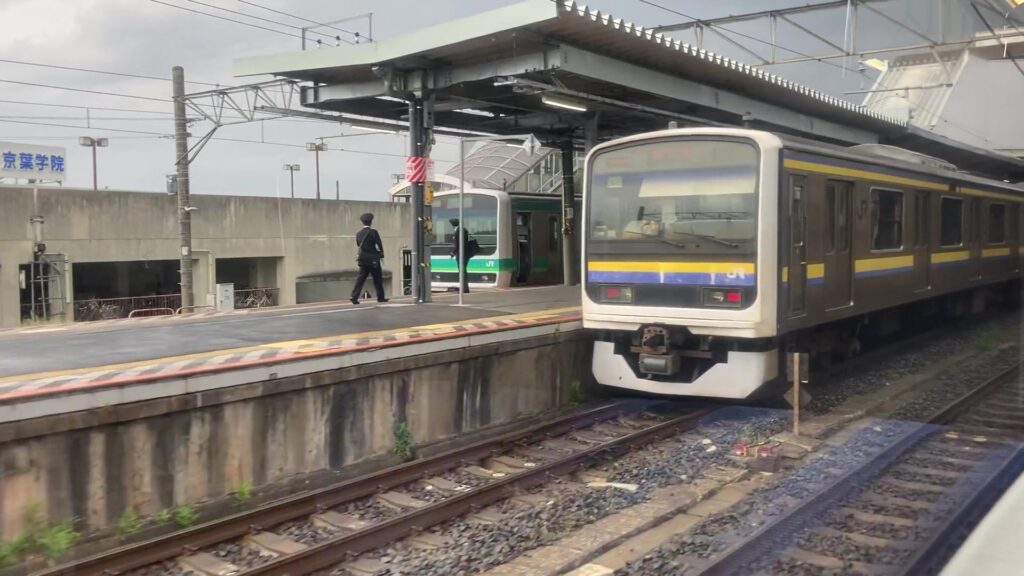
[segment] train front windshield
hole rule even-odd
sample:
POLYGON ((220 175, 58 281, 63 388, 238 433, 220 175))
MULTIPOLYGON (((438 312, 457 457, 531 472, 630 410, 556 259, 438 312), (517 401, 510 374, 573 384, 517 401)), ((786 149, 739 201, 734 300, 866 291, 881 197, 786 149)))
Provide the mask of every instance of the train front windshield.
POLYGON ((588 254, 609 257, 720 254, 749 255, 755 252, 758 169, 758 149, 747 141, 683 139, 645 142, 610 149, 594 156, 589 172, 588 193, 588 254))
MULTIPOLYGON (((467 230, 472 238, 477 240, 481 250, 476 256, 489 256, 495 254, 497 247, 497 235, 498 201, 494 196, 466 192, 464 196, 463 210, 467 230)), ((454 194, 435 197, 432 205, 433 239, 432 254, 440 256, 448 255, 457 239, 454 234, 454 229, 448 220, 459 217, 459 194, 454 194)))

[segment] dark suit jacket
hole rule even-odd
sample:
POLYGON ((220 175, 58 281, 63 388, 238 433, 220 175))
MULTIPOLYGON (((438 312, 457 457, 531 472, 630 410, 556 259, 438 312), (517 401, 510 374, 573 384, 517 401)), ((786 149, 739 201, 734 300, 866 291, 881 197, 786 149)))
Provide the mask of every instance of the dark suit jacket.
POLYGON ((359 248, 359 252, 357 258, 358 262, 365 262, 369 263, 378 262, 384 257, 384 251, 382 242, 378 232, 370 227, 363 227, 356 235, 355 241, 359 248))

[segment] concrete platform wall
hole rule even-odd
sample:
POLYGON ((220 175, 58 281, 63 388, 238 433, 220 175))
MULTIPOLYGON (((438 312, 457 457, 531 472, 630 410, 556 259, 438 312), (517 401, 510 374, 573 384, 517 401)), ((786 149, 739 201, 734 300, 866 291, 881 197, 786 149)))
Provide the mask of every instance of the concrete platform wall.
POLYGON ((402 421, 408 424, 415 444, 428 443, 541 412, 566 403, 570 388, 588 374, 590 347, 579 330, 407 358, 68 415, 0 425, 0 537, 10 539, 20 534, 26 507, 38 502, 53 521, 76 517, 86 532, 112 527, 128 507, 141 516, 230 494, 244 483, 259 486, 292 480, 298 475, 339 468, 389 452, 394 445, 394 427, 402 421))
MULTIPOLYGON (((356 247, 353 235, 362 227, 357 217, 364 212, 375 213, 374 227, 380 231, 385 248, 384 268, 391 271, 394 281, 387 291, 400 294, 401 250, 409 241, 409 205, 402 203, 204 195, 194 191, 190 201, 197 209, 192 214, 192 225, 196 302, 202 304, 214 289, 216 258, 265 258, 277 261, 272 274, 264 274, 265 286, 280 287, 280 304, 295 304, 295 279, 304 275, 355 268, 356 247)), ((20 319, 18 266, 32 260, 33 235, 30 219, 35 213, 44 217, 42 237, 49 253, 65 255, 70 262, 97 262, 178 260, 179 246, 175 197, 157 193, 40 187, 34 196, 32 187, 0 185, 0 328, 18 326, 20 319)))

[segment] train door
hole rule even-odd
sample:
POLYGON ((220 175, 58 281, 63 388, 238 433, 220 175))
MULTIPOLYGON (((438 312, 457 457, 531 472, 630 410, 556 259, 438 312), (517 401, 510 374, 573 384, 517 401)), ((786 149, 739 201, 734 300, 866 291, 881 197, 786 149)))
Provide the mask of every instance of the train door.
POLYGON ((789 307, 790 315, 795 317, 805 314, 806 296, 806 223, 804 199, 806 187, 806 176, 792 175, 790 179, 789 202, 789 240, 788 275, 789 307))
POLYGON ((981 211, 980 200, 976 198, 972 198, 967 201, 968 215, 969 245, 969 267, 971 280, 979 279, 981 276, 981 244, 982 240, 981 211))
POLYGON ((853 184, 849 182, 828 180, 826 184, 826 233, 824 267, 825 303, 826 309, 834 309, 852 305, 852 296, 851 216, 853 184))
POLYGON ((930 270, 931 266, 930 257, 931 229, 930 225, 931 219, 930 202, 931 192, 919 190, 915 192, 914 211, 914 240, 912 248, 914 259, 914 291, 921 291, 930 289, 930 270))
POLYGON ((1021 257, 1024 253, 1022 249, 1022 244, 1024 244, 1024 237, 1021 232, 1021 211, 1024 210, 1024 206, 1020 206, 1010 205, 1009 243, 1011 244, 1011 249, 1009 261, 1010 263, 1009 269, 1013 273, 1019 272, 1021 268, 1021 257))
POLYGON ((531 277, 533 260, 532 256, 531 233, 531 212, 517 212, 515 220, 516 224, 516 243, 518 247, 518 258, 517 273, 515 282, 520 285, 528 283, 531 277))

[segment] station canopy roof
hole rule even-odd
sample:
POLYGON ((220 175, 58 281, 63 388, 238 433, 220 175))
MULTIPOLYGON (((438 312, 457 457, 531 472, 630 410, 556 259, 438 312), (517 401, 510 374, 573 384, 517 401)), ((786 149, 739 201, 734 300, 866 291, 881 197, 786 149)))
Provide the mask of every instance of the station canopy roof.
POLYGON ((671 120, 681 125, 744 125, 847 145, 873 143, 894 145, 947 160, 961 169, 1000 178, 1024 180, 1024 162, 1010 156, 956 142, 907 123, 789 81, 781 77, 571 2, 560 0, 530 0, 376 42, 237 59, 233 68, 237 76, 272 75, 304 83, 301 103, 307 107, 394 122, 407 120, 407 93, 428 94, 432 99, 434 126, 498 134, 533 133, 548 144, 572 139, 577 145, 664 127, 671 120))
MULTIPOLYGON (((465 157, 464 165, 466 182, 471 186, 501 190, 518 180, 531 170, 553 150, 546 148, 540 148, 532 154, 520 147, 502 142, 489 142, 481 145, 465 157)), ((462 167, 457 165, 447 171, 447 175, 456 178, 460 178, 462 167)))

